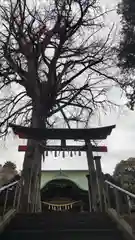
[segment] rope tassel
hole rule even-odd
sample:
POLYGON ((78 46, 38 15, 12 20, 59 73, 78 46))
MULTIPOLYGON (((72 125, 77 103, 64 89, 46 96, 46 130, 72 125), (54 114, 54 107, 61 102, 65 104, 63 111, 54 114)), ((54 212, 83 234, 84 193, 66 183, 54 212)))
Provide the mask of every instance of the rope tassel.
POLYGON ((49 211, 51 209, 54 211, 59 211, 72 209, 73 208, 73 204, 74 206, 75 204, 80 202, 81 201, 76 201, 74 202, 73 202, 65 204, 54 204, 47 202, 41 202, 44 203, 45 205, 49 205, 48 206, 49 211))
POLYGON ((54 152, 55 157, 57 157, 57 151, 54 152))
POLYGON ((48 151, 46 151, 46 156, 48 156, 48 151))
POLYGON ((81 151, 79 151, 79 156, 81 156, 81 151))

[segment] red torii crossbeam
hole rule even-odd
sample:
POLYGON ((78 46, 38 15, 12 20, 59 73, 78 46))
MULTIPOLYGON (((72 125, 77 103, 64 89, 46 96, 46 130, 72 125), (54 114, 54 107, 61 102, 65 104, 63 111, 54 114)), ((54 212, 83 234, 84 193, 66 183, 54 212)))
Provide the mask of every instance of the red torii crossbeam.
MULTIPOLYGON (((68 151, 66 152, 70 151, 77 152, 81 151, 84 152, 88 149, 87 148, 86 146, 74 146, 70 145, 72 146, 45 146, 45 151, 68 151)), ((107 147, 105 146, 93 146, 92 144, 92 151, 95 152, 107 152, 107 147)), ((19 145, 18 150, 20 152, 24 152, 28 151, 28 149, 27 145, 19 145)))

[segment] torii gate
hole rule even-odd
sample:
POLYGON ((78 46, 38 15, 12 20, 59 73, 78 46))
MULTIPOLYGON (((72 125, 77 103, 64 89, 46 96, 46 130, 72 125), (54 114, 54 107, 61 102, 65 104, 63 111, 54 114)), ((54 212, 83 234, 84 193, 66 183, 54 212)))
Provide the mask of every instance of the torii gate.
MULTIPOLYGON (((46 145, 44 148, 47 154, 48 151, 53 151, 55 152, 55 156, 57 155, 57 151, 62 151, 63 153, 63 158, 65 155, 65 151, 72 152, 72 151, 76 152, 78 151, 80 156, 81 151, 85 151, 87 155, 87 157, 89 175, 87 176, 88 182, 89 203, 90 211, 96 211, 96 199, 97 191, 96 174, 94 162, 93 151, 98 152, 107 152, 107 147, 105 146, 95 146, 91 144, 91 140, 102 140, 106 139, 108 135, 110 135, 112 131, 115 127, 115 125, 104 127, 99 128, 81 129, 45 129, 37 128, 23 127, 18 125, 10 124, 9 126, 12 128, 14 133, 20 137, 18 138, 28 139, 32 139, 42 142, 40 141, 47 140, 61 140, 61 146, 54 146, 46 145), (84 146, 67 146, 66 144, 66 140, 84 140, 85 144, 84 146)), ((25 146, 19 146, 18 150, 21 151, 29 151, 29 149, 25 146)), ((100 162, 99 165, 96 161, 96 166, 98 169, 98 176, 100 176, 101 169, 100 162)), ((99 188, 100 192, 100 205, 102 209, 102 207, 101 186, 101 184, 99 188)), ((99 161, 100 161, 100 157, 94 158, 99 161)))

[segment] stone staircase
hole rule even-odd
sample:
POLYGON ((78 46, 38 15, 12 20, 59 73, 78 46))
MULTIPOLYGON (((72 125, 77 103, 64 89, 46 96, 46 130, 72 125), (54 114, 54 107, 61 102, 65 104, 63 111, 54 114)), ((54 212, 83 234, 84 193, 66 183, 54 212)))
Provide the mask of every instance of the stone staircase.
POLYGON ((57 240, 55 239, 64 240, 102 240, 100 239, 109 240, 123 240, 125 239, 122 233, 117 227, 116 223, 112 221, 112 219, 105 213, 81 213, 53 212, 51 213, 27 214, 17 214, 6 227, 0 237, 1 240, 15 239, 20 240, 28 239, 37 240, 43 239, 48 240, 57 240))

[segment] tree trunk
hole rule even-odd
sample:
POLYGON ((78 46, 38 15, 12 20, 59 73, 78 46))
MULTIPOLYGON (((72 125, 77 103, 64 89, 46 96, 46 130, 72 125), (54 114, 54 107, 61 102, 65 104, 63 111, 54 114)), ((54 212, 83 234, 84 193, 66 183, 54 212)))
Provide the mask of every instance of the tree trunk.
MULTIPOLYGON (((41 210, 40 188, 41 174, 41 163, 42 151, 41 147, 37 141, 32 139, 29 139, 27 143, 28 149, 31 148, 25 154, 23 166, 22 176, 21 178, 22 182, 22 186, 20 202, 20 211, 23 212, 40 212, 41 210)), ((44 127, 44 123, 43 118, 42 118, 40 113, 41 113, 40 109, 41 109, 39 104, 33 104, 33 109, 31 127, 37 128, 40 127, 44 127)))

